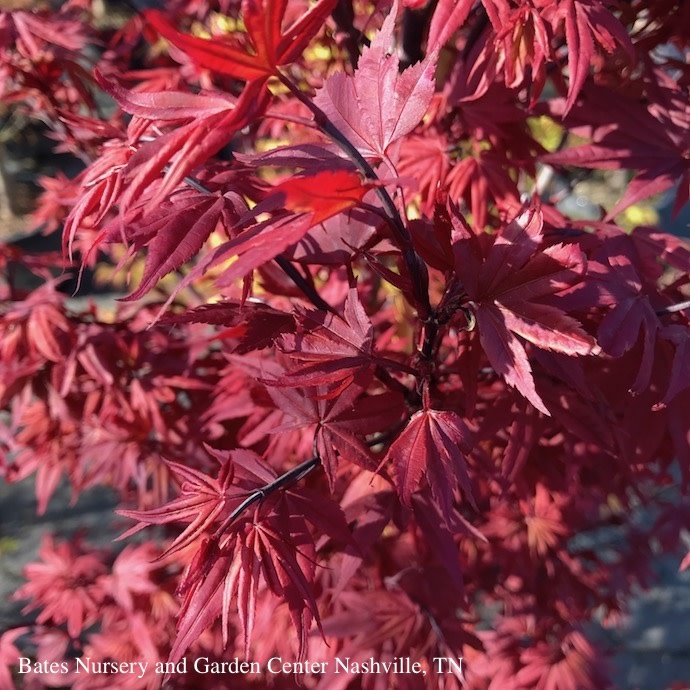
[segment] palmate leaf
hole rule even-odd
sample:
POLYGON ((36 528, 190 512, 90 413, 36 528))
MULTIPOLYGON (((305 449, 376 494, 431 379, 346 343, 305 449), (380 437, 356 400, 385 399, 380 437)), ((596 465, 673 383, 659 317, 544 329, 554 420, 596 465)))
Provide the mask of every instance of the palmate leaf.
POLYGON ((290 420, 272 430, 275 434, 286 430, 313 427, 315 431, 314 443, 333 491, 340 457, 372 471, 376 468, 371 452, 365 443, 366 436, 388 429, 400 419, 404 409, 402 397, 398 393, 388 392, 377 395, 364 395, 361 388, 353 384, 335 397, 329 395, 329 390, 323 386, 312 389, 273 387, 269 388, 270 396, 290 420))
MULTIPOLYGON (((155 287, 158 282, 167 274, 180 268, 183 264, 196 255, 219 223, 224 220, 226 224, 231 225, 236 222, 245 208, 244 202, 236 195, 220 196, 205 194, 187 194, 171 198, 169 203, 161 205, 137 223, 137 232, 145 237, 153 235, 148 245, 148 250, 142 278, 136 290, 122 300, 133 301, 138 299, 155 287)), ((119 227, 119 219, 115 219, 114 224, 116 233, 119 227)), ((135 247, 142 242, 135 241, 135 247)))
POLYGON ((234 99, 222 92, 197 94, 178 91, 161 91, 157 92, 131 91, 122 87, 116 82, 106 79, 99 70, 95 68, 94 73, 97 82, 109 95, 113 97, 126 112, 141 118, 153 120, 171 121, 198 118, 204 115, 210 115, 233 109, 235 105, 234 99))
MULTIPOLYGON (((530 3, 511 3, 506 0, 481 0, 494 29, 500 35, 522 29, 528 37, 524 46, 516 46, 507 58, 511 62, 506 67, 509 75, 518 69, 522 50, 542 50, 541 61, 549 47, 544 25, 547 21, 555 32, 563 24, 568 53, 569 84, 566 105, 566 112, 572 108, 590 72, 593 60, 599 47, 612 54, 618 45, 623 50, 630 61, 634 62, 635 50, 626 29, 616 16, 600 0, 564 0, 540 3, 533 9, 530 3), (531 26, 518 12, 527 8, 534 14, 531 26)), ((466 20, 475 5, 471 0, 439 0, 432 18, 428 40, 428 49, 440 49, 443 45, 466 20)))
POLYGON ((373 367, 376 360, 373 350, 373 335, 372 326, 355 288, 351 288, 346 296, 343 317, 328 312, 313 310, 305 310, 297 316, 296 334, 286 334, 279 342, 281 349, 288 354, 295 363, 278 382, 285 386, 304 386, 337 385, 341 391, 358 378, 366 377, 373 367))
POLYGON ((573 107, 589 73, 595 53, 595 40, 610 54, 617 44, 624 48, 632 62, 634 58, 635 50, 625 28, 620 22, 602 3, 595 0, 563 0, 558 3, 556 17, 563 17, 568 51, 569 85, 564 115, 573 107))
MULTIPOLYGON (((687 107, 676 83, 667 83, 656 86, 664 97, 662 102, 649 106, 623 92, 615 93, 605 87, 587 83, 583 89, 580 98, 566 114, 566 101, 558 100, 550 102, 550 112, 555 116, 563 119, 563 124, 575 134, 590 137, 592 142, 544 155, 541 159, 549 163, 599 169, 616 169, 625 168, 637 170, 637 174, 627 186, 625 193, 607 215, 607 219, 611 219, 632 205, 668 189, 679 182, 673 213, 677 213, 690 197, 690 167, 686 153, 690 128, 687 107), (615 109, 609 107, 612 96, 618 105, 615 109)), ((659 77, 668 81, 667 74, 659 77)))
POLYGON ((638 373, 634 383, 629 390, 634 393, 640 393, 648 386, 653 368, 656 338, 660 325, 659 319, 646 296, 630 296, 623 299, 601 320, 598 331, 597 336, 603 350, 608 354, 618 358, 635 346, 639 339, 642 339, 643 346, 638 373))
POLYGON ((138 520, 139 524, 130 529, 120 537, 123 539, 151 524, 187 523, 187 526, 166 549, 165 556, 182 551, 208 533, 227 510, 225 503, 225 495, 233 480, 232 465, 224 464, 218 478, 213 478, 199 470, 176 463, 168 462, 168 467, 181 483, 180 495, 165 505, 155 509, 144 511, 122 510, 118 512, 123 516, 138 520))
POLYGON ((410 132, 420 121, 426 112, 435 88, 434 75, 437 53, 432 50, 424 61, 399 73, 399 61, 395 51, 389 52, 392 42, 397 10, 397 4, 390 13, 369 47, 364 50, 353 77, 340 72, 327 79, 314 101, 365 158, 376 159, 385 158, 392 144, 410 132))
POLYGON ((312 225, 316 225, 345 210, 352 208, 362 201, 370 186, 364 183, 358 174, 349 170, 324 170, 312 175, 295 176, 275 186, 275 193, 283 202, 284 208, 295 213, 310 213, 312 225))
POLYGON ((251 273, 255 269, 279 255, 302 239, 314 225, 346 209, 355 206, 367 191, 368 185, 363 183, 358 175, 350 171, 322 171, 296 182, 292 180, 280 185, 250 212, 244 215, 233 228, 235 232, 253 221, 259 214, 276 211, 272 217, 244 230, 203 258, 177 287, 174 294, 214 267, 233 260, 223 271, 217 283, 221 287, 227 286, 251 273), (309 199, 306 178, 320 193, 309 199), (292 206, 296 212, 289 211, 292 206))
POLYGON ((95 72, 100 86, 113 97, 124 111, 136 115, 130 126, 136 130, 140 125, 136 118, 159 122, 191 120, 165 133, 153 141, 141 143, 135 154, 130 158, 125 171, 127 186, 119 202, 121 209, 128 209, 136 198, 166 169, 164 181, 157 189, 152 204, 162 200, 195 168, 227 145, 238 131, 260 116, 268 106, 271 96, 263 82, 251 82, 235 101, 221 93, 189 94, 182 92, 153 92, 145 93, 126 90, 95 72))
POLYGON ((288 2, 287 0, 242 0, 242 15, 247 31, 247 37, 253 52, 242 49, 215 37, 210 40, 184 34, 178 31, 163 12, 158 10, 148 10, 144 14, 149 23, 164 37, 192 58, 197 65, 221 74, 246 81, 265 80, 276 73, 278 66, 289 64, 298 58, 311 40, 321 28, 338 0, 320 0, 283 34, 282 25, 288 2))
POLYGON ((549 412, 536 390, 531 366, 522 339, 539 348, 568 355, 584 355, 592 353, 597 347, 594 338, 585 331, 577 320, 565 313, 558 299, 560 292, 582 281, 586 266, 585 257, 579 248, 569 245, 556 245, 540 250, 542 238, 542 217, 539 209, 533 208, 521 215, 495 235, 491 244, 482 246, 480 239, 487 240, 486 236, 477 235, 462 219, 455 208, 450 208, 456 241, 453 246, 456 259, 456 268, 475 310, 481 345, 494 369, 544 414, 549 412))
MULTIPOLYGON (((272 56, 291 60, 297 56, 320 27, 320 20, 328 14, 330 0, 323 0, 287 33, 278 45, 270 47, 285 10, 285 2, 266 2, 266 7, 249 0, 244 3, 249 24, 255 28, 256 42, 264 47, 264 64, 255 57, 211 41, 184 35, 176 31, 162 13, 152 10, 147 13, 150 22, 164 35, 183 49, 188 48, 199 61, 221 47, 228 48, 221 64, 239 65, 243 61, 252 74, 244 76, 249 82, 235 101, 222 93, 188 94, 181 92, 132 92, 106 80, 97 72, 98 83, 117 101, 124 111, 153 122, 187 119, 192 121, 179 125, 151 142, 142 143, 130 160, 125 173, 127 187, 120 200, 120 209, 127 209, 160 174, 165 168, 165 178, 151 201, 152 205, 164 199, 193 170, 228 144, 236 133, 264 113, 272 97, 265 85, 267 77, 275 71, 275 62, 271 63, 272 56)), ((135 118, 130 127, 140 127, 135 118)))
POLYGON ((287 525, 283 514, 280 519, 267 519, 247 527, 242 535, 236 539, 232 560, 241 567, 232 569, 225 583, 224 601, 228 602, 232 596, 237 596, 237 607, 245 638, 245 656, 249 656, 249 644, 253 627, 254 614, 260 581, 264 582, 275 595, 287 602, 300 642, 300 656, 304 653, 306 642, 306 633, 313 618, 318 619, 318 612, 311 585, 314 576, 316 550, 305 521, 298 517, 289 518, 287 525))
POLYGON ((182 552, 196 544, 196 551, 184 574, 177 591, 183 598, 177 626, 178 635, 169 657, 170 661, 178 662, 192 643, 219 617, 223 617, 223 641, 227 646, 230 612, 236 607, 244 634, 246 655, 252 634, 256 601, 263 587, 287 603, 300 641, 300 657, 306 649, 307 631, 312 619, 318 620, 318 612, 312 589, 316 566, 316 544, 309 528, 310 524, 337 543, 349 544, 352 540, 342 511, 338 505, 323 495, 303 489, 289 490, 263 498, 231 522, 227 520, 246 498, 276 479, 275 471, 259 456, 248 450, 236 450, 226 453, 208 449, 220 463, 218 478, 214 479, 197 470, 175 463, 168 463, 173 472, 182 482, 179 496, 160 508, 146 511, 120 511, 123 515, 139 520, 139 524, 129 531, 126 536, 148 524, 187 523, 186 527, 164 552, 162 558, 182 552))
MULTIPOLYGON (((608 270, 602 276, 604 282, 598 284, 607 294, 609 309, 600 319, 597 331, 597 339, 603 351, 616 359, 641 345, 635 365, 637 372, 634 382, 630 386, 630 391, 638 395, 649 386, 654 365, 660 361, 656 352, 657 336, 662 324, 645 286, 647 282, 656 282, 661 274, 660 258, 665 256, 664 247, 645 235, 644 231, 636 230, 633 237, 622 233, 612 234, 603 241, 606 251, 605 258, 597 253, 593 259, 604 260, 608 270)), ((684 252, 680 251, 676 258, 681 258, 681 265, 688 266, 687 262, 683 264, 684 252)), ((676 245, 676 250, 681 250, 680 246, 676 245)))
POLYGON ((375 591, 347 591, 342 593, 339 599, 343 613, 337 613, 324 620, 323 627, 326 634, 336 638, 354 637, 354 644, 349 648, 363 655, 379 652, 379 645, 389 640, 401 644, 415 631, 423 627, 423 614, 420 609, 402 590, 391 587, 392 592, 385 589, 375 591))
POLYGON ((232 348, 232 352, 240 354, 269 347, 282 334, 293 331, 295 327, 294 319, 291 314, 274 309, 268 305, 248 300, 243 304, 231 301, 221 301, 216 303, 203 305, 197 308, 188 310, 181 314, 173 314, 162 319, 162 323, 178 324, 187 323, 206 323, 224 327, 216 337, 226 341, 230 338, 238 343, 232 348))
POLYGON ((412 506, 412 495, 420 489, 423 476, 427 481, 433 495, 446 518, 451 516, 455 487, 459 484, 466 499, 473 502, 466 457, 470 450, 470 433, 464 422, 455 412, 434 410, 427 407, 413 414, 405 428, 391 445, 384 461, 392 465, 395 484, 401 500, 406 506, 412 506))
POLYGON ((609 683, 593 645, 579 630, 573 629, 565 634, 561 633, 562 639, 558 640, 559 655, 554 659, 553 647, 547 642, 541 640, 519 655, 522 666, 511 681, 515 683, 515 687, 525 687, 557 689, 594 688, 606 687, 609 683))

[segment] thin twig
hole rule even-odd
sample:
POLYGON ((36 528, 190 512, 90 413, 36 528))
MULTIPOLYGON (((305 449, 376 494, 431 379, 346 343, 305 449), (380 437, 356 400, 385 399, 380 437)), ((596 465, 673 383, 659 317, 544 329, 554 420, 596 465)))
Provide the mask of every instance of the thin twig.
POLYGON ((214 538, 220 538, 225 530, 243 514, 248 508, 257 503, 261 502, 269 496, 279 490, 299 481, 320 465, 321 461, 319 456, 314 456, 281 475, 271 482, 249 494, 245 500, 238 506, 233 511, 221 524, 214 534, 214 538))
POLYGON ((284 256, 277 256, 274 260, 277 264, 284 272, 300 289, 309 299, 315 307, 333 314, 338 315, 337 311, 320 296, 316 290, 297 270, 284 256))
POLYGON ((690 308, 690 300, 686 300, 686 301, 676 304, 665 307, 656 311, 656 315, 660 316, 666 314, 679 312, 684 310, 690 308))
MULTIPOLYGON (((305 477, 321 464, 320 456, 314 455, 262 487, 251 492, 228 516, 215 531, 213 538, 220 539, 224 531, 228 529, 248 508, 255 504, 260 503, 280 489, 284 489, 296 483, 305 477)), ((383 432, 366 441, 366 445, 372 447, 386 441, 390 436, 390 432, 383 432)))
MULTIPOLYGON (((391 196, 383 186, 376 186, 375 190, 387 215, 391 220, 391 229, 400 247, 404 261, 411 276, 413 293, 421 316, 426 319, 431 311, 428 290, 428 274, 426 266, 414 249, 411 237, 391 196)), ((283 73, 279 73, 278 77, 294 96, 308 108, 314 116, 314 120, 319 129, 336 143, 345 152, 365 178, 374 181, 380 180, 371 166, 344 134, 339 130, 322 110, 310 99, 283 73)))

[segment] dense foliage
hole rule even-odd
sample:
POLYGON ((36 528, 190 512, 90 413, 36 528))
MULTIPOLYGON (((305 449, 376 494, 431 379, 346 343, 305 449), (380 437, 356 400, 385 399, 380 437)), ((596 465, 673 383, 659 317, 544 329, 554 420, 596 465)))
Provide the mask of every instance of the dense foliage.
POLYGON ((587 623, 619 621, 633 588, 650 583, 650 564, 659 550, 676 553, 690 514, 684 498, 690 472, 690 255, 685 243, 628 213, 661 192, 674 193, 676 212, 690 197, 689 5, 665 0, 440 0, 436 3, 332 0, 179 0, 107 21, 85 0, 54 7, 0 12, 0 94, 12 112, 48 125, 56 149, 85 163, 77 177, 45 178, 34 220, 48 231, 63 227, 65 262, 126 278, 130 291, 115 311, 72 308, 47 258, 3 246, 0 327, 0 476, 9 484, 33 475, 41 513, 62 480, 79 493, 100 484, 117 490, 127 546, 93 546, 84 538, 47 537, 17 596, 36 619, 0 635, 0 687, 158 688, 161 673, 79 674, 74 658, 110 663, 167 662, 170 688, 344 688, 599 689, 609 685, 605 655, 587 637, 587 623), (578 179, 603 179, 615 169, 630 170, 625 192, 592 218, 577 218, 561 202, 578 179), (183 661, 257 661, 263 671, 232 676, 204 672, 183 661), (362 673, 362 662, 408 659, 425 673, 362 673), (616 550, 597 550, 583 536, 609 526, 621 536, 616 550), (269 658, 317 664, 306 673, 268 672, 269 658), (27 291, 12 279, 21 263, 44 281, 27 291), (653 516, 645 525, 632 518, 641 505, 653 516), (433 660, 463 657, 462 671, 433 660), (357 661, 336 675, 334 659, 357 661), (24 674, 18 657, 31 658, 32 673, 24 674))

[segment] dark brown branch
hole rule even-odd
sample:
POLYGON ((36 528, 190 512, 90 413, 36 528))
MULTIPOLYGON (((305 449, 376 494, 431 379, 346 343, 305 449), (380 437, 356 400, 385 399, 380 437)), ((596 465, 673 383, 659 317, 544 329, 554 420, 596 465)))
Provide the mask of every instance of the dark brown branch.
POLYGON ((686 300, 686 301, 676 304, 665 307, 656 311, 656 315, 660 316, 664 314, 672 313, 676 313, 684 310, 690 308, 690 300, 686 300))

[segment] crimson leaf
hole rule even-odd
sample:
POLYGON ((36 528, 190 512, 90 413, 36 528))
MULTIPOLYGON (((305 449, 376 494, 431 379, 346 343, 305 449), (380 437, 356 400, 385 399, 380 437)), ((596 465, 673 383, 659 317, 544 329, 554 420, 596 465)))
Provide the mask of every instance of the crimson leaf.
POLYGON ((432 52, 424 61, 399 73, 399 61, 395 52, 389 52, 397 13, 394 8, 373 40, 370 46, 364 50, 353 77, 339 72, 330 77, 316 96, 315 102, 365 158, 385 159, 389 153, 391 145, 410 132, 419 122, 426 112, 435 88, 433 77, 436 61, 436 53, 432 52))
POLYGON ((384 461, 392 464, 396 487, 403 503, 408 506, 412 506, 412 496, 421 486, 422 477, 426 477, 429 486, 444 515, 448 516, 452 514, 454 487, 459 483, 466 498, 473 502, 466 457, 470 450, 470 433, 463 421, 455 412, 426 408, 416 412, 410 419, 406 427, 391 445, 384 461))
POLYGON ((457 273, 462 279, 470 301, 469 305, 474 305, 481 344, 492 366, 512 386, 516 388, 538 409, 548 415, 547 409, 536 390, 529 360, 521 339, 527 340, 536 347, 571 355, 590 354, 596 348, 594 339, 584 331, 578 321, 564 312, 557 299, 560 292, 580 282, 585 271, 585 257, 575 245, 553 245, 540 252, 539 247, 542 237, 542 214, 535 207, 521 215, 496 234, 486 250, 479 241, 488 238, 475 234, 455 210, 451 208, 456 240, 454 247, 457 273))

